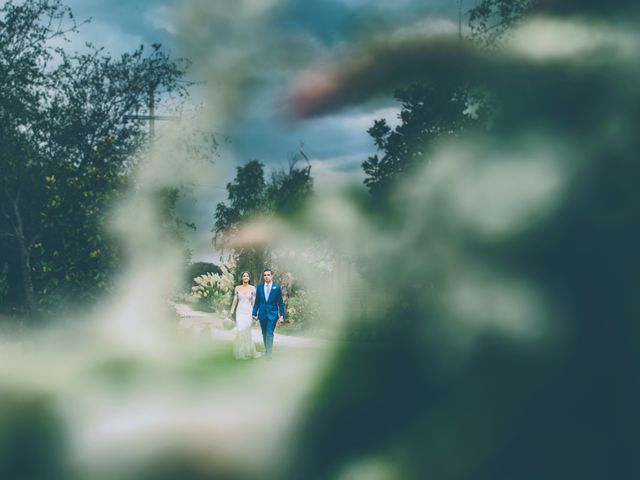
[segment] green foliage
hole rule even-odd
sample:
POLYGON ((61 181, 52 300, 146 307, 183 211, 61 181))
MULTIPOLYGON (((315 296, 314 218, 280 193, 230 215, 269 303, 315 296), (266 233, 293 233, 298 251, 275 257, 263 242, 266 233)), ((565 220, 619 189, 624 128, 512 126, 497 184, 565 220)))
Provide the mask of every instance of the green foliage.
POLYGON ((270 203, 270 208, 279 215, 288 215, 295 214, 313 194, 313 180, 311 176, 311 166, 309 163, 301 167, 297 166, 302 159, 307 159, 301 149, 297 154, 292 155, 289 160, 289 164, 288 169, 277 169, 272 172, 271 180, 266 189, 266 196, 270 203))
MULTIPOLYGON (((313 180, 311 176, 311 166, 308 164, 302 167, 296 166, 304 156, 301 150, 298 154, 290 156, 288 169, 275 169, 268 184, 264 178, 264 165, 255 159, 237 168, 236 178, 227 185, 228 203, 219 203, 215 210, 214 241, 219 248, 227 248, 240 227, 261 215, 294 215, 313 194, 313 180)), ((234 258, 239 284, 241 271, 249 271, 253 283, 259 283, 263 269, 271 266, 271 255, 264 246, 256 244, 234 248, 234 258)))
POLYGON ((235 285, 234 276, 235 265, 232 263, 228 265, 222 264, 219 268, 222 273, 208 273, 198 276, 193 279, 194 285, 191 289, 191 297, 196 300, 197 304, 201 309, 217 311, 225 310, 230 306, 235 285))
POLYGON ((227 184, 228 199, 229 205, 220 202, 216 207, 214 228, 216 235, 216 239, 218 243, 224 242, 224 237, 234 232, 240 223, 249 219, 266 209, 265 183, 264 178, 264 165, 257 160, 252 160, 243 166, 237 167, 237 173, 233 181, 227 184))
MULTIPOLYGON (((19 5, 11 1, 4 3, 0 10, 3 22, 0 32, 0 104, 0 169, 3 173, 0 189, 0 235, 3 245, 0 261, 8 261, 10 289, 15 300, 25 305, 28 311, 35 312, 37 304, 54 307, 64 297, 80 301, 94 300, 110 288, 111 274, 123 259, 118 244, 109 235, 106 228, 110 205, 122 197, 129 184, 129 174, 136 162, 137 155, 147 140, 143 124, 126 120, 125 116, 146 106, 151 88, 161 99, 165 94, 186 95, 185 86, 179 82, 189 64, 182 60, 172 61, 158 44, 149 51, 141 47, 116 59, 100 49, 91 48, 88 54, 74 54, 52 46, 52 39, 63 40, 78 27, 70 10, 58 0, 30 0, 19 5)), ((178 192, 164 191, 159 194, 164 200, 166 235, 175 237, 175 204, 178 192)))
POLYGON ((362 165, 367 176, 364 182, 374 198, 381 198, 386 196, 399 179, 404 178, 416 163, 424 158, 425 152, 434 141, 456 135, 478 120, 468 113, 469 101, 466 90, 455 84, 415 84, 395 91, 395 98, 401 102, 400 123, 393 131, 385 119, 376 120, 368 132, 378 150, 382 152, 381 156, 375 155, 368 158, 362 165))
MULTIPOLYGON (((489 127, 494 115, 493 93, 485 85, 466 82, 462 78, 455 81, 437 81, 417 83, 395 90, 395 98, 401 103, 400 124, 392 130, 385 119, 376 120, 368 132, 380 154, 369 157, 362 165, 366 177, 364 181, 374 199, 383 201, 400 180, 407 178, 416 165, 423 161, 436 142, 461 134, 466 129, 480 126, 489 127)), ((496 47, 499 41, 530 9, 536 0, 483 0, 469 11, 469 22, 471 29, 471 40, 485 47, 496 47)))
MULTIPOLYGON (((453 82, 479 78, 491 89, 500 110, 490 131, 475 128, 438 150, 419 175, 402 183, 395 203, 397 219, 376 211, 377 239, 358 236, 362 252, 372 246, 364 260, 370 267, 366 280, 372 292, 388 291, 391 304, 374 317, 383 343, 376 349, 343 345, 317 393, 319 397, 295 437, 300 448, 291 455, 290 477, 333 478, 363 458, 385 459, 403 473, 392 478, 506 479, 638 477, 632 440, 640 431, 639 421, 629 421, 640 398, 640 383, 634 370, 640 358, 637 295, 640 232, 639 139, 633 130, 639 118, 640 93, 636 87, 640 71, 625 39, 638 37, 638 2, 565 1, 543 2, 560 15, 546 14, 520 32, 517 42, 491 52, 461 44, 445 63, 430 41, 425 41, 422 69, 425 79, 449 76, 453 82), (566 48, 579 38, 585 39, 584 48, 566 48)), ((415 57, 398 48, 391 67, 413 67, 415 57)), ((366 68, 375 73, 391 66, 377 64, 366 68)))
MULTIPOLYGON (((640 17, 627 15, 638 3, 582 1, 593 11, 597 3, 618 16, 611 26, 598 15, 586 18, 577 0, 557 1, 556 8, 575 8, 571 18, 556 17, 528 27, 546 48, 550 31, 564 42, 556 49, 508 48, 491 53, 461 45, 442 62, 439 50, 425 48, 423 70, 453 77, 472 75, 490 84, 502 109, 492 130, 469 129, 433 154, 429 165, 401 184, 394 214, 362 207, 346 197, 350 223, 318 218, 299 228, 311 237, 322 228, 367 267, 354 281, 366 281, 367 297, 385 297, 386 307, 371 310, 379 341, 372 344, 341 341, 317 356, 302 348, 277 350, 272 367, 232 363, 230 347, 208 343, 200 351, 193 342, 181 348, 171 337, 155 350, 144 337, 142 351, 126 348, 70 348, 66 340, 51 354, 52 340, 3 354, 3 381, 23 390, 45 390, 52 401, 34 402, 31 395, 0 394, 0 417, 2 478, 73 478, 57 462, 67 460, 83 470, 81 478, 376 479, 532 480, 549 479, 639 479, 637 456, 640 346, 639 326, 640 234, 640 139, 635 131, 640 115, 640 69, 628 39, 637 35, 640 17), (92 374, 100 363, 111 367, 105 378, 92 374), (567 49, 578 37, 589 40, 583 49, 567 49), (62 431, 68 433, 72 451, 65 451, 62 431), (234 454, 215 454, 212 444, 234 454), (624 29, 612 40, 612 27, 624 29)), ((415 68, 414 59, 397 47, 392 67, 415 68)), ((366 64, 374 73, 390 66, 366 64)), ((332 297, 327 297, 325 311, 332 314, 332 297)), ((342 73, 340 65, 322 68, 342 73)), ((346 90, 352 85, 329 82, 346 90)))
POLYGON ((537 0, 481 0, 476 6, 469 11, 469 24, 471 31, 471 36, 474 41, 484 46, 495 47, 502 37, 521 20, 526 13, 537 3, 537 0))
POLYGON ((182 272, 182 277, 175 282, 174 295, 178 301, 188 301, 192 300, 192 289, 196 284, 193 279, 210 273, 215 274, 222 274, 222 269, 216 264, 208 262, 197 262, 186 264, 182 272))
POLYGON ((61 480, 74 478, 68 459, 69 450, 62 422, 55 410, 52 399, 39 395, 20 391, 16 392, 3 387, 0 393, 0 478, 11 479, 38 480, 42 479, 61 480))
POLYGON ((187 266, 185 270, 185 278, 190 288, 194 278, 204 274, 209 273, 221 274, 222 270, 219 266, 213 263, 205 262, 195 262, 187 266))
POLYGON ((265 268, 271 268, 271 256, 269 251, 265 248, 258 246, 246 246, 244 247, 235 249, 234 256, 234 261, 236 265, 236 285, 241 284, 241 273, 245 271, 249 272, 250 276, 250 284, 257 285, 262 279, 262 273, 265 268))
POLYGON ((320 319, 319 307, 315 298, 306 291, 300 289, 295 291, 295 295, 288 298, 287 305, 286 322, 306 327, 316 325, 320 319))
MULTIPOLYGON (((267 212, 268 204, 266 200, 266 184, 264 178, 264 165, 257 160, 252 160, 243 166, 237 167, 237 174, 233 181, 227 185, 228 197, 228 204, 220 203, 216 206, 214 230, 215 234, 214 238, 216 246, 225 249, 243 223, 249 221, 259 214, 267 212)), ((258 246, 245 246, 235 250, 235 259, 238 275, 243 271, 249 271, 254 282, 258 281, 262 271, 269 262, 269 256, 265 249, 258 246)), ((241 282, 238 277, 237 283, 241 282)))
POLYGON ((93 300, 110 289, 110 275, 120 263, 121 253, 117 242, 110 236, 106 227, 109 206, 124 194, 128 182, 124 173, 107 173, 91 166, 81 173, 73 165, 62 162, 56 173, 45 177, 45 188, 47 203, 41 207, 39 227, 40 234, 32 249, 33 275, 40 305, 46 308, 53 308, 71 297, 77 301, 93 300), (93 288, 87 289, 89 283, 93 288))
POLYGON ((180 195, 180 189, 176 187, 166 187, 158 189, 155 193, 155 204, 158 208, 158 228, 160 232, 160 240, 170 245, 180 245, 183 250, 183 257, 186 265, 191 259, 191 251, 188 247, 184 233, 185 229, 196 230, 195 224, 186 221, 180 217, 177 211, 177 205, 180 195))

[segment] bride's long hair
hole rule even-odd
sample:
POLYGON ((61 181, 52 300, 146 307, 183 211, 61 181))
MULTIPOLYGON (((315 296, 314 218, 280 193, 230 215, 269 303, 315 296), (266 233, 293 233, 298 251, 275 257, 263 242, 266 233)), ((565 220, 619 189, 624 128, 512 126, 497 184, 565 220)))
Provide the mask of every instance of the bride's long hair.
POLYGON ((243 285, 242 277, 243 277, 245 273, 247 274, 249 278, 248 285, 251 285, 251 276, 250 272, 246 271, 242 271, 240 274, 240 284, 243 285))

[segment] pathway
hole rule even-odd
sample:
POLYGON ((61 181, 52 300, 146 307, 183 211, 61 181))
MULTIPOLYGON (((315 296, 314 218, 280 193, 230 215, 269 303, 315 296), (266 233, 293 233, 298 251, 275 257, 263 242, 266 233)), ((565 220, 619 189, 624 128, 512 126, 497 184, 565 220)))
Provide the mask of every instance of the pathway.
MULTIPOLYGON (((206 312, 195 310, 188 304, 170 302, 180 317, 179 324, 181 328, 192 331, 195 336, 200 336, 204 331, 209 330, 212 338, 233 341, 235 337, 235 331, 223 329, 223 316, 217 313, 206 312)), ((307 348, 330 347, 332 342, 328 340, 315 338, 285 335, 279 334, 277 328, 274 338, 274 346, 284 346, 298 348, 307 348)), ((262 334, 258 324, 251 329, 252 337, 255 343, 262 344, 262 334)))

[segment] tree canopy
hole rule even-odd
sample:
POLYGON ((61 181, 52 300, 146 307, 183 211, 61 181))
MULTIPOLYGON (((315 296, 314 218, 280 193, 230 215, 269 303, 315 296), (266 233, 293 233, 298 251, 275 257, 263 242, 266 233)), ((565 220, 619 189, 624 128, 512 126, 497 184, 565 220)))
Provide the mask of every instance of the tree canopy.
MULTIPOLYGON (((407 87, 396 88, 394 96, 401 104, 399 125, 392 129, 385 119, 376 120, 368 130, 379 153, 370 156, 362 165, 366 177, 364 182, 374 199, 382 201, 401 178, 405 178, 419 160, 425 158, 428 149, 440 138, 454 136, 471 126, 480 124, 489 125, 494 111, 491 92, 485 85, 468 83, 461 79, 455 82, 437 81, 414 83, 407 87)), ((483 0, 468 12, 471 41, 486 48, 493 48, 508 31, 534 4, 536 0, 483 0)))
POLYGON ((143 123, 128 120, 127 115, 146 109, 152 95, 161 99, 168 94, 182 96, 188 94, 182 80, 189 63, 184 60, 173 60, 157 44, 148 49, 143 46, 115 58, 102 49, 88 45, 86 53, 69 52, 64 47, 55 47, 53 40, 64 40, 80 27, 70 9, 59 0, 29 0, 22 3, 7 1, 0 9, 0 138, 3 145, 0 155, 0 168, 3 173, 0 195, 0 234, 3 248, 0 263, 8 265, 9 300, 25 306, 29 312, 36 312, 38 305, 63 295, 78 300, 94 298, 109 287, 109 274, 119 262, 120 255, 117 243, 109 235, 105 228, 109 205, 123 193, 129 182, 128 175, 148 137, 143 123))
MULTIPOLYGON (((244 224, 261 215, 294 215, 313 194, 313 181, 310 164, 299 166, 300 161, 307 158, 301 150, 289 158, 288 168, 278 168, 273 170, 269 182, 265 182, 264 164, 257 160, 252 160, 242 166, 237 167, 236 176, 233 181, 227 184, 228 202, 217 204, 215 213, 214 241, 219 248, 226 248, 236 233, 244 224)), ((235 249, 237 272, 249 271, 255 281, 264 267, 270 264, 270 254, 263 245, 255 245, 235 249)))

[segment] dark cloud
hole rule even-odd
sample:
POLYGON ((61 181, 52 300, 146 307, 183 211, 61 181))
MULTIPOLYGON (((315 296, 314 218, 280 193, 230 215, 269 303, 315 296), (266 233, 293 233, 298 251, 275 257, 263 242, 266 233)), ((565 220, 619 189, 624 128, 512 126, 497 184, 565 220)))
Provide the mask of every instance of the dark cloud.
MULTIPOLYGON (((355 179, 361 183, 363 175, 360 164, 376 150, 366 131, 377 117, 383 116, 393 122, 391 107, 398 107, 390 96, 361 106, 309 121, 291 123, 283 114, 280 102, 291 78, 299 70, 330 57, 335 50, 369 35, 387 31, 422 20, 439 18, 456 19, 458 3, 444 0, 401 0, 385 2, 374 0, 292 0, 285 4, 274 22, 272 37, 264 40, 273 44, 272 56, 257 66, 256 79, 244 106, 245 110, 223 134, 229 136, 236 163, 241 164, 253 159, 260 159, 269 169, 287 165, 288 157, 303 144, 305 152, 312 161, 314 173, 333 183, 337 178, 355 179)), ((92 16, 92 23, 83 27, 79 41, 89 40, 115 54, 133 50, 140 44, 162 43, 170 52, 176 41, 169 26, 174 5, 170 0, 140 0, 133 2, 126 0, 69 0, 69 4, 79 21, 92 16)), ((212 226, 215 203, 226 200, 226 191, 205 186, 195 188, 186 208, 190 218, 199 228, 193 240, 200 250, 212 226)), ((208 181, 217 187, 224 187, 231 178, 208 181)), ((206 248, 195 254, 196 260, 208 255, 206 248)), ((464 3, 468 9, 476 0, 464 3)), ((230 178, 236 169, 228 168, 230 178)))
MULTIPOLYGON (((312 36, 327 45, 355 39, 362 35, 370 34, 378 30, 383 31, 412 23, 419 19, 434 18, 457 19, 459 3, 451 0, 406 0, 381 2, 377 0, 293 0, 282 14, 277 26, 285 31, 304 33, 312 36)), ((463 10, 465 11, 477 4, 479 0, 463 0, 463 10)))
POLYGON ((278 111, 265 111, 262 116, 246 119, 229 133, 239 162, 245 162, 251 159, 258 159, 269 165, 285 165, 289 154, 304 145, 304 151, 308 156, 317 160, 333 160, 337 158, 359 156, 359 164, 376 150, 366 130, 373 124, 374 119, 385 118, 392 124, 396 122, 397 106, 392 100, 372 102, 365 108, 358 107, 342 111, 337 114, 318 118, 311 121, 290 122, 278 111))
POLYGON ((303 32, 320 40, 324 43, 331 43, 344 39, 350 28, 357 20, 357 12, 340 0, 310 0, 306 1, 295 1, 287 8, 279 19, 278 26, 285 30, 293 32, 303 32))

